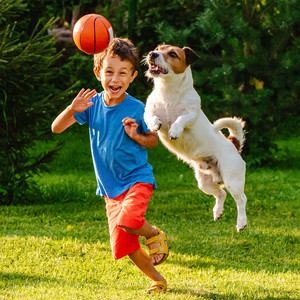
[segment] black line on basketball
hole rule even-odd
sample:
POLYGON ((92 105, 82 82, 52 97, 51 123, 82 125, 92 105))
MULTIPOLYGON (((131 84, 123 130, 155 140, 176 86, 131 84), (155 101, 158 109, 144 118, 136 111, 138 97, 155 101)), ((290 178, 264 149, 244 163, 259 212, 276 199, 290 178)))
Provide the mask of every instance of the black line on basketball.
POLYGON ((106 29, 107 35, 107 43, 108 45, 110 40, 110 36, 107 26, 106 28, 106 24, 101 20, 101 17, 97 17, 96 19, 99 19, 102 23, 103 24, 105 29, 106 29))

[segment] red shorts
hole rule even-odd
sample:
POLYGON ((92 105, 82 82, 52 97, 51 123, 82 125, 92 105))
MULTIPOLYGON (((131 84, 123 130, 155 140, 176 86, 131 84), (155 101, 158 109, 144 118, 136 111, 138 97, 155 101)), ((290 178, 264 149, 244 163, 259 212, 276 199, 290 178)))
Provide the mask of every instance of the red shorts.
POLYGON ((139 242, 139 236, 135 234, 129 233, 123 230, 120 226, 124 226, 135 229, 141 228, 145 222, 144 216, 146 212, 149 200, 150 200, 153 190, 153 185, 145 183, 136 183, 128 190, 116 198, 110 199, 105 196, 106 206, 109 228, 111 246, 114 259, 119 259, 139 249, 141 246, 139 242))

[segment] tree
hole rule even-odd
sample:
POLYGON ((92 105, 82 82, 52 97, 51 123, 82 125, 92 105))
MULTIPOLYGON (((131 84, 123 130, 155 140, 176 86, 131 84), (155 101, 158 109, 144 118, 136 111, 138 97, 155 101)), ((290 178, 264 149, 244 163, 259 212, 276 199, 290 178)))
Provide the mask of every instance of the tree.
MULTIPOLYGON (((276 147, 274 140, 277 134, 283 130, 296 129, 299 122, 300 58, 300 44, 299 29, 300 7, 298 1, 294 0, 213 0, 206 0, 197 2, 191 1, 172 1, 167 7, 159 6, 159 13, 166 16, 163 21, 158 21, 154 11, 158 12, 158 7, 154 7, 147 14, 155 26, 154 35, 158 41, 182 46, 187 45, 191 47, 200 55, 201 59, 193 68, 195 86, 202 98, 202 107, 212 120, 222 116, 231 116, 236 115, 242 117, 246 120, 248 134, 244 152, 247 156, 247 164, 261 164, 271 161, 276 147), (173 12, 166 13, 171 7, 173 12), (185 8, 179 11, 180 6, 185 8)), ((147 27, 146 16, 140 26, 147 27)), ((146 41, 141 36, 139 40, 146 41)))
POLYGON ((35 142, 42 139, 49 139, 50 129, 49 121, 53 115, 60 107, 59 103, 66 93, 55 88, 54 79, 59 69, 54 65, 61 55, 55 49, 55 39, 47 34, 47 29, 55 22, 54 18, 42 26, 38 23, 30 34, 23 30, 21 14, 26 11, 26 6, 22 0, 2 0, 0 4, 0 133, 0 204, 16 203, 22 199, 27 199, 33 187, 32 175, 42 170, 46 170, 45 164, 50 161, 54 153, 59 148, 59 144, 43 154, 40 150, 30 151, 35 146, 35 142))

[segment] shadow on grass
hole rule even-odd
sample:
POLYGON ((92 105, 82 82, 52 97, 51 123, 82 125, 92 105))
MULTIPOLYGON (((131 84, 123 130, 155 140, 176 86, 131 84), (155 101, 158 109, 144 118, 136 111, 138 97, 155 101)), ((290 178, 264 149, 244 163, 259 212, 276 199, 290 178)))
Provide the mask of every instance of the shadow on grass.
POLYGON ((51 204, 43 204, 11 206, 4 206, 0 207, 0 236, 15 236, 25 237, 32 236, 40 238, 53 238, 58 240, 71 238, 90 243, 99 242, 109 242, 109 237, 107 219, 105 209, 105 205, 99 197, 99 199, 92 200, 88 202, 82 202, 78 201, 70 202, 59 202, 51 204))
POLYGON ((299 254, 300 243, 297 226, 298 217, 293 207, 297 201, 286 203, 287 199, 274 204, 265 200, 261 202, 249 203, 248 208, 248 225, 243 232, 237 233, 235 228, 236 220, 236 205, 233 199, 229 196, 225 203, 225 210, 222 218, 215 223, 212 219, 212 209, 214 200, 210 197, 202 196, 200 191, 187 194, 174 191, 167 194, 159 193, 153 197, 153 201, 149 209, 151 216, 163 216, 163 219, 155 217, 152 223, 159 227, 167 233, 171 254, 168 262, 175 265, 180 265, 184 267, 199 269, 213 267, 217 270, 230 269, 242 271, 248 270, 254 273, 264 271, 273 273, 290 271, 297 272, 299 266, 295 259, 295 255, 299 254), (183 254, 187 259, 180 258, 183 254))
MULTIPOLYGON (((228 294, 228 293, 225 295, 221 293, 218 293, 210 291, 204 291, 206 290, 201 291, 197 291, 181 289, 169 289, 167 293, 171 296, 173 295, 176 296, 181 295, 183 300, 184 299, 190 296, 199 298, 200 299, 207 299, 224 300, 245 299, 253 299, 250 297, 242 297, 232 293, 233 294, 228 294)), ((266 296, 268 297, 256 297, 254 298, 258 300, 262 299, 267 300, 265 299, 280 300, 284 300, 291 299, 288 297, 270 297, 266 296)))
MULTIPOLYGON (((180 229, 174 234, 169 235, 170 252, 176 254, 168 262, 177 266, 179 265, 191 269, 207 269, 212 267, 216 270, 222 270, 231 269, 237 271, 250 271, 254 273, 263 272, 277 273, 278 272, 298 272, 299 268, 299 263, 294 258, 300 254, 298 249, 300 242, 295 233, 289 232, 285 232, 281 227, 281 232, 271 233, 264 232, 260 228, 259 230, 247 228, 245 232, 239 234, 228 230, 218 230, 222 225, 219 225, 214 232, 213 225, 204 226, 198 228, 198 232, 206 232, 206 234, 200 233, 197 237, 180 229), (188 257, 185 259, 181 259, 182 254, 188 257)), ((227 222, 224 226, 228 226, 227 222)))
MULTIPOLYGON (((150 223, 159 227, 167 233, 171 254, 168 262, 175 265, 199 269, 213 267, 218 270, 231 268, 237 270, 249 270, 255 273, 261 271, 275 272, 296 271, 297 267, 295 256, 299 243, 299 239, 293 230, 297 217, 283 218, 266 218, 264 214, 256 216, 250 213, 249 224, 243 232, 237 233, 235 229, 236 207, 233 199, 227 199, 227 203, 223 217, 217 222, 213 222, 211 208, 213 201, 209 196, 198 200, 200 192, 187 194, 174 191, 162 196, 158 194, 153 197, 153 202, 150 206, 146 217, 150 223), (179 259, 183 255, 189 258, 179 259), (169 202, 170 197, 172 201, 172 207, 169 202)), ((59 239, 71 238, 87 243, 93 243, 98 241, 108 243, 109 239, 107 220, 105 210, 105 206, 100 198, 93 201, 85 202, 58 203, 47 205, 20 206, 1 208, 0 231, 0 236, 7 236, 11 235, 45 237, 59 239)))
POLYGON ((215 292, 205 291, 206 290, 200 291, 194 291, 192 290, 171 288, 171 289, 168 290, 168 294, 172 295, 180 295, 184 298, 190 296, 199 298, 210 299, 215 299, 230 300, 235 299, 238 297, 235 295, 229 295, 219 294, 215 292))
POLYGON ((6 282, 2 285, 0 281, 0 286, 2 289, 7 288, 18 285, 19 286, 23 286, 27 284, 35 285, 40 282, 49 282, 62 284, 62 280, 51 277, 38 275, 26 275, 21 273, 13 272, 15 273, 11 273, 1 272, 0 270, 0 280, 2 280, 6 282))

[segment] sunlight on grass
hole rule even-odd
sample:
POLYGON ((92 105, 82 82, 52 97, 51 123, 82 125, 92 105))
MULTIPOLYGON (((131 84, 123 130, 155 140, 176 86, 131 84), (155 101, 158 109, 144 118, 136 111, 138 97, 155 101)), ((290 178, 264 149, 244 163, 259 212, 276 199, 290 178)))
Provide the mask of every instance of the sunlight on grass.
MULTIPOLYGON (((104 299, 133 299, 130 297, 136 296, 140 299, 146 299, 145 290, 149 282, 135 268, 128 258, 115 262, 112 259, 108 243, 86 243, 77 239, 65 238, 59 240, 50 238, 30 236, 23 237, 15 236, 6 236, 1 241, 2 250, 0 256, 1 260, 0 295, 6 295, 6 299, 15 299, 27 297, 37 299, 56 297, 63 299, 99 299, 100 295, 104 299)), ((258 297, 263 298, 271 295, 276 298, 284 295, 293 298, 299 290, 299 276, 297 272, 272 272, 264 270, 251 271, 247 270, 240 270, 233 267, 224 268, 219 266, 219 260, 199 255, 176 254, 172 253, 168 262, 163 265, 159 266, 159 270, 165 275, 169 283, 169 292, 158 299, 232 299, 239 298, 254 299, 258 297)))
MULTIPOLYGON (((17 236, 8 236, 2 239, 2 251, 0 256, 1 260, 0 295, 6 295, 6 299, 30 298, 40 299, 53 297, 63 299, 100 299, 132 299, 135 295, 139 299, 146 299, 145 289, 149 283, 142 275, 138 273, 128 258, 115 262, 111 257, 108 243, 86 243, 76 239, 66 238, 59 240, 50 238, 29 236, 21 238, 17 236)), ((218 260, 198 255, 177 254, 173 253, 167 263, 158 268, 165 275, 169 283, 169 292, 158 299, 234 299, 238 298, 249 299, 263 298, 271 295, 275 298, 285 295, 296 299, 296 294, 299 289, 299 275, 295 272, 278 272, 274 273, 263 270, 252 271, 236 269, 232 267, 223 268, 219 266, 218 260)))
MULTIPOLYGON (((284 163, 284 167, 252 169, 247 170, 246 185, 248 225, 242 233, 236 233, 236 205, 231 196, 227 197, 222 218, 218 222, 213 221, 213 213, 214 199, 199 191, 192 170, 160 146, 149 151, 149 159, 153 166, 158 188, 154 192, 147 211, 146 217, 151 224, 156 225, 167 233, 170 255, 167 261, 157 267, 168 281, 169 292, 162 295, 151 295, 151 299, 291 299, 299 299, 300 291, 299 269, 300 270, 299 184, 300 170, 296 167, 284 163)), ((51 172, 36 178, 42 197, 32 205, 0 206, 0 299, 149 299, 145 292, 151 283, 132 263, 128 258, 114 261, 111 254, 107 221, 104 200, 94 194, 96 187, 88 146, 83 150, 80 145, 87 137, 81 131, 65 134, 67 146, 50 166, 51 172), (73 150, 76 155, 77 166, 72 158, 73 150)), ((281 142, 281 147, 287 144, 281 142)))

